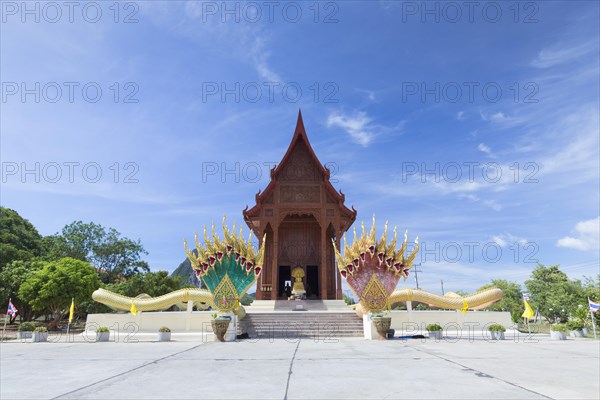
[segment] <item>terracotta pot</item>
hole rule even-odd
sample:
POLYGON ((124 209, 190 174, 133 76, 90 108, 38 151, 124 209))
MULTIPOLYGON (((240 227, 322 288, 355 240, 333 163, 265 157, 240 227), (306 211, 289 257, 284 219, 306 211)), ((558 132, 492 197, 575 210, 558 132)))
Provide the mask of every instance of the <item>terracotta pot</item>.
POLYGON ((224 341, 224 337, 228 329, 229 325, 231 321, 230 319, 212 319, 211 324, 212 328, 217 340, 222 342, 224 341))
POLYGON ((377 332, 379 335, 381 339, 386 339, 386 337, 387 333, 391 326, 391 317, 373 317, 372 320, 377 332))

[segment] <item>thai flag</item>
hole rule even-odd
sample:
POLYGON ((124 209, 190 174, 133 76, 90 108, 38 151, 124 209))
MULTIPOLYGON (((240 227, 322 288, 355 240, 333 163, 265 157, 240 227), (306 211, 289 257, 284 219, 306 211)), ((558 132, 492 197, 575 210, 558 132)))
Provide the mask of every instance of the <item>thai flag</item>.
POLYGON ((7 315, 11 315, 11 317, 13 317, 17 314, 18 310, 16 308, 9 299, 9 302, 7 310, 7 315))
POLYGON ((594 313, 596 313, 600 308, 600 303, 595 303, 588 299, 590 311, 594 313))

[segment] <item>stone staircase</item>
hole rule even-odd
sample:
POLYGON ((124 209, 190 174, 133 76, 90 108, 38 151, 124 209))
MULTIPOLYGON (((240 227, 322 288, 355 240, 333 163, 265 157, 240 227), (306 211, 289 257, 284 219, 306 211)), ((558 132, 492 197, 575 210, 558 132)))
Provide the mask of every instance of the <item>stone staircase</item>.
POLYGON ((340 337, 363 337, 363 324, 362 319, 356 316, 355 312, 348 308, 342 301, 291 301, 284 300, 252 305, 246 308, 247 315, 239 322, 238 333, 246 332, 250 339, 264 339, 281 338, 289 340, 294 340, 300 338, 310 338, 314 340, 334 340, 340 337), (302 305, 304 311, 296 310, 298 305, 302 305))

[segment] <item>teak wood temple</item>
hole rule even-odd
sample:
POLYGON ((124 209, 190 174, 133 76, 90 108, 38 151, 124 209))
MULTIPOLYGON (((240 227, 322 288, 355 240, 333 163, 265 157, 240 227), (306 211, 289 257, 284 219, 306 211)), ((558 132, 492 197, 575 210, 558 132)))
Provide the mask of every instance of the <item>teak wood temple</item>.
POLYGON ((340 274, 337 270, 332 239, 339 249, 341 236, 347 231, 356 219, 357 212, 354 208, 350 209, 344 204, 345 194, 337 191, 330 182, 330 170, 321 163, 313 150, 304 127, 301 112, 299 112, 296 128, 290 144, 280 163, 271 170, 270 181, 266 188, 256 194, 256 205, 243 211, 244 220, 256 236, 262 240, 266 233, 265 254, 262 272, 257 283, 256 300, 280 299, 285 297, 285 283, 292 280, 291 270, 296 267, 304 268, 307 299, 342 299, 342 288, 340 274))
MULTIPOLYGON (((274 313, 275 318, 282 318, 277 309, 289 309, 289 303, 271 301, 288 298, 290 290, 286 283, 295 280, 290 299, 299 300, 305 299, 338 300, 330 302, 311 302, 310 306, 321 306, 334 313, 341 311, 347 316, 347 309, 342 299, 342 281, 351 288, 359 301, 355 309, 357 315, 382 312, 396 302, 406 302, 409 311, 413 300, 437 307, 460 310, 465 313, 470 308, 484 308, 502 298, 502 290, 494 288, 463 297, 448 293, 442 296, 418 289, 396 289, 399 279, 408 277, 419 248, 417 236, 413 250, 408 249, 408 233, 404 232, 404 240, 399 242, 396 228, 388 241, 386 224, 380 239, 376 239, 376 229, 374 217, 370 232, 363 228, 350 245, 341 250, 340 239, 356 220, 357 210, 346 207, 344 194, 333 187, 330 181, 330 171, 320 163, 311 146, 299 112, 295 131, 288 149, 277 167, 271 170, 270 182, 264 190, 257 193, 256 204, 243 210, 244 220, 259 240, 259 248, 255 249, 251 236, 246 240, 242 231, 238 234, 223 223, 223 240, 218 237, 213 226, 211 235, 205 227, 203 244, 195 234, 195 249, 191 250, 184 239, 184 250, 196 275, 206 284, 206 288, 186 288, 156 297, 127 297, 101 288, 95 291, 91 298, 117 310, 129 311, 134 307, 139 311, 165 310, 175 305, 187 303, 187 311, 176 318, 169 318, 170 324, 179 321, 178 329, 192 331, 192 321, 202 321, 211 312, 199 311, 197 315, 192 313, 194 303, 227 314, 213 319, 216 334, 218 321, 243 318, 246 312, 241 312, 240 299, 256 283, 256 299, 270 301, 253 303, 248 309, 248 314, 274 313)), ((158 329, 166 313, 159 315, 146 317, 146 328, 158 329)), ((382 336, 388 333, 383 320, 392 323, 389 317, 373 317, 382 336)), ((433 316, 431 322, 449 319, 446 314, 433 316)), ((105 315, 115 321, 115 314, 104 314, 97 317, 106 325, 105 315)), ((363 324, 365 337, 372 337, 370 328, 363 324)), ((231 330, 230 340, 235 340, 237 330, 231 330)), ((303 309, 304 304, 295 304, 295 309, 303 309)), ((507 326, 511 316, 506 313, 507 326)), ((305 325, 306 332, 313 330, 305 325)), ((477 313, 482 316, 489 313, 477 313)))

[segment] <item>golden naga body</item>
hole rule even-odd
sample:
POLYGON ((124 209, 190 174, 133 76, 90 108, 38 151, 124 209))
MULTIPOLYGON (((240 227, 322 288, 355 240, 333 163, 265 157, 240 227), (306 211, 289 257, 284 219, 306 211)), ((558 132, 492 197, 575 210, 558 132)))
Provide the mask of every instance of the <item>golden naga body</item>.
POLYGON ((244 241, 242 228, 239 234, 235 234, 235 224, 230 232, 223 217, 223 230, 224 240, 221 240, 215 232, 214 223, 212 227, 212 234, 210 238, 205 227, 204 232, 204 246, 199 243, 197 233, 195 237, 195 247, 193 251, 188 249, 187 243, 184 239, 184 250, 198 278, 202 279, 209 289, 184 289, 172 292, 155 298, 143 297, 130 298, 102 289, 97 290, 92 296, 94 300, 119 310, 129 310, 133 303, 139 311, 164 310, 176 304, 191 301, 208 305, 219 311, 235 311, 240 309, 240 300, 251 286, 255 283, 261 272, 264 255, 264 238, 260 247, 257 251, 252 242, 252 231, 248 239, 244 241))
MULTIPOLYGON (((501 299, 504 295, 500 289, 494 288, 463 297, 451 293, 441 296, 418 289, 395 289, 400 277, 406 279, 419 249, 418 236, 414 248, 407 256, 408 234, 404 233, 404 240, 400 248, 396 250, 397 236, 395 228, 393 240, 387 244, 387 222, 381 239, 377 241, 375 235, 375 218, 370 233, 366 233, 363 222, 361 237, 357 236, 355 228, 353 244, 349 247, 344 235, 344 255, 334 246, 339 271, 359 299, 359 304, 356 309, 358 314, 383 311, 394 303, 409 301, 421 302, 436 307, 447 309, 482 309, 501 299)), ((140 296, 133 298, 124 296, 99 288, 92 296, 94 300, 119 310, 128 311, 134 302, 139 311, 165 310, 175 305, 191 301, 209 306, 221 311, 240 311, 239 300, 254 283, 260 274, 264 257, 264 238, 258 251, 252 246, 252 233, 246 242, 242 236, 242 231, 237 235, 226 227, 224 218, 223 223, 224 241, 220 240, 212 227, 212 238, 208 237, 206 227, 204 231, 204 247, 199 242, 195 234, 196 251, 190 251, 184 240, 184 249, 198 277, 202 278, 209 290, 201 289, 183 289, 153 298, 140 296)), ((305 292, 303 280, 305 274, 302 267, 295 267, 292 272, 294 280, 292 293, 302 296, 305 292)))

